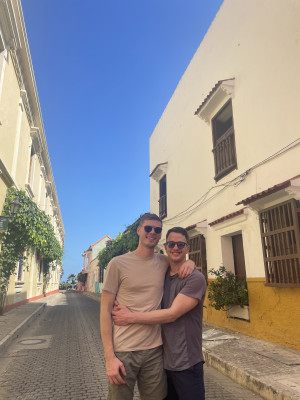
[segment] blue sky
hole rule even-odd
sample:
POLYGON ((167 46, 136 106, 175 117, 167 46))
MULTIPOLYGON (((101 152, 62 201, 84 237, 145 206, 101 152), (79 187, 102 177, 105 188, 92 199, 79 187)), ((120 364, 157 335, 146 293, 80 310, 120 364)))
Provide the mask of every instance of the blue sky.
POLYGON ((22 0, 24 17, 52 167, 66 235, 63 266, 65 274, 63 280, 71 273, 78 273, 82 268, 82 252, 106 234, 114 238, 143 213, 149 211, 149 138, 184 72, 221 5, 222 0, 109 0, 22 0))

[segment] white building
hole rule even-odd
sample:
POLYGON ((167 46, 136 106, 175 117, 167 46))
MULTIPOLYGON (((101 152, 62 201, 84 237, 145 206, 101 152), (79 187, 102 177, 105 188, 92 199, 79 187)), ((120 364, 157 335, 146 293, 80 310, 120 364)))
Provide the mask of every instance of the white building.
POLYGON ((249 312, 238 313, 238 319, 210 307, 206 308, 204 317, 206 321, 300 350, 300 310, 300 237, 299 232, 300 210, 300 120, 298 116, 300 85, 300 2, 296 0, 225 0, 177 87, 150 139, 150 181, 151 211, 163 216, 163 231, 161 247, 167 230, 175 226, 187 227, 191 238, 191 256, 209 279, 213 277, 206 271, 224 266, 229 270, 246 277, 249 291, 249 312))

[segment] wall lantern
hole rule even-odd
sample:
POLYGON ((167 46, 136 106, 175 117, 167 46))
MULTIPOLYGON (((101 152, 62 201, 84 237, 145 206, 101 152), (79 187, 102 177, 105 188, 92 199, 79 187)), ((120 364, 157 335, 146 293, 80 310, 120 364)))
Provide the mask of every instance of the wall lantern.
POLYGON ((13 216, 17 213, 21 204, 19 201, 18 197, 17 197, 11 202, 10 207, 10 214, 13 216))

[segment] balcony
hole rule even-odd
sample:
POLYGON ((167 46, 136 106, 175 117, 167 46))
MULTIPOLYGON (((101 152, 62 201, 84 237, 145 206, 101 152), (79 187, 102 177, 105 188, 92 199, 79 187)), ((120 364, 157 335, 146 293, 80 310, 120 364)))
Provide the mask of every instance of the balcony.
POLYGON ((159 217, 162 219, 166 217, 167 215, 167 197, 168 196, 164 195, 160 197, 159 202, 159 217))
POLYGON ((216 173, 214 179, 217 181, 237 167, 235 144, 234 131, 232 126, 217 142, 216 145, 212 150, 214 155, 215 167, 215 171, 216 173))

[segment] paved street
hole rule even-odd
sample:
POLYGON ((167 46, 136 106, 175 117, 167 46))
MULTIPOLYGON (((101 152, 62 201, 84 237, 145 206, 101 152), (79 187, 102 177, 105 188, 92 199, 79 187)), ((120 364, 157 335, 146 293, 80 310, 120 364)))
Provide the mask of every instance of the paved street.
MULTIPOLYGON (((47 400, 106 399, 107 387, 103 352, 99 332, 99 303, 91 298, 75 293, 69 293, 53 296, 53 300, 48 302, 46 310, 23 333, 0 357, 0 400, 47 400)), ((260 397, 244 389, 212 368, 205 366, 206 399, 239 400, 260 399, 260 397)))

